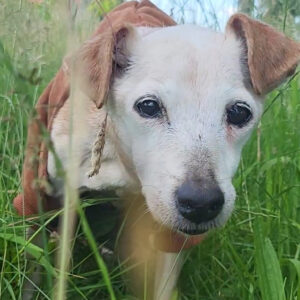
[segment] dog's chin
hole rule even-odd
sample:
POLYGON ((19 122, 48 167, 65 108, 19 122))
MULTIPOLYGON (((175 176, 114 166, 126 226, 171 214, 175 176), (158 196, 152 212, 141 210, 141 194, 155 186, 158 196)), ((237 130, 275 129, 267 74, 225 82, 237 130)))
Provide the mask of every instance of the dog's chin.
POLYGON ((186 235, 194 236, 203 234, 214 229, 216 229, 223 226, 226 222, 226 221, 221 222, 219 218, 217 218, 206 223, 196 224, 188 221, 180 217, 173 223, 169 223, 165 220, 157 216, 158 215, 151 214, 155 223, 157 228, 165 228, 172 231, 186 235))
POLYGON ((200 235, 205 233, 210 229, 195 229, 181 228, 177 228, 178 231, 187 235, 200 235))

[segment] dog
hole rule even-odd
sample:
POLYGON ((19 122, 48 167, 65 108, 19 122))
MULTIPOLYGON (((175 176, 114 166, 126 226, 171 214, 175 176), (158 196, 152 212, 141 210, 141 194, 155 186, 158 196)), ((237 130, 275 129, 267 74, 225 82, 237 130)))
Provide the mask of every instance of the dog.
MULTIPOLYGON (((53 120, 51 135, 55 153, 49 152, 47 168, 52 189, 51 193, 62 200, 64 181, 58 174, 56 160, 60 160, 64 171, 70 162, 69 142, 71 133, 77 147, 72 149, 75 166, 79 169, 78 176, 72 183, 73 189, 100 191, 108 189, 115 191, 121 196, 129 191, 144 199, 146 206, 155 222, 172 231, 186 237, 202 235, 211 229, 224 225, 232 213, 236 194, 232 180, 239 163, 242 149, 262 115, 265 95, 274 89, 295 72, 300 59, 300 45, 268 25, 242 14, 235 14, 229 19, 224 33, 194 25, 179 25, 167 27, 151 27, 123 25, 116 34, 112 51, 114 71, 106 102, 99 104, 92 100, 95 93, 95 75, 92 68, 77 72, 79 80, 76 84, 76 97, 82 104, 79 109, 72 110, 72 96, 68 98, 53 120), (95 154, 94 161, 89 158, 95 154)), ((167 285, 156 279, 155 299, 169 299, 178 275, 173 275, 167 285)), ((171 272, 177 260, 177 254, 162 252, 159 265, 160 278, 171 272)), ((67 73, 72 73, 72 60, 65 60, 64 67, 67 73)), ((88 51, 92 43, 86 43, 83 51, 88 51)), ((182 263, 177 263, 176 268, 180 269, 182 263)))
MULTIPOLYGON (((139 191, 145 199, 148 208, 157 222, 188 235, 202 234, 210 229, 224 225, 230 216, 234 207, 235 191, 231 181, 239 162, 242 148, 261 117, 263 108, 263 96, 291 75, 300 57, 299 46, 268 26, 238 13, 229 20, 225 34, 219 33, 193 25, 181 25, 164 28, 127 28, 128 32, 120 43, 126 48, 119 50, 127 56, 114 58, 127 61, 121 76, 115 78, 107 104, 99 111, 93 102, 85 101, 88 105, 86 113, 87 134, 81 135, 73 131, 74 137, 79 138, 78 144, 83 146, 80 164, 80 177, 76 188, 87 188, 93 190, 111 189, 139 191), (91 178, 87 176, 91 163, 86 157, 90 157, 92 145, 99 131, 99 126, 107 116, 106 137, 100 172, 91 178)), ((57 153, 65 168, 68 161, 67 150, 70 107, 68 100, 54 121, 51 136, 57 153)), ((50 177, 54 183, 56 174, 53 155, 50 155, 48 165, 50 177)))
MULTIPOLYGON (((225 34, 219 33, 193 25, 180 25, 163 28, 127 28, 127 33, 121 42, 127 48, 119 50, 129 56, 120 58, 129 64, 120 76, 115 77, 106 106, 99 110, 93 102, 87 100, 85 121, 88 134, 73 134, 81 146, 80 175, 76 188, 87 188, 93 190, 102 190, 107 188, 133 190, 142 194, 152 215, 157 221, 186 234, 200 234, 212 228, 224 225, 234 208, 235 191, 231 181, 239 162, 242 148, 261 117, 263 106, 263 96, 276 87, 289 76, 293 74, 300 57, 300 46, 267 25, 249 18, 238 13, 229 20, 225 34), (97 175, 89 178, 88 173, 92 166, 89 158, 93 144, 99 131, 99 126, 104 120, 107 114, 106 140, 102 157, 101 170, 97 175)), ((55 118, 51 135, 56 153, 65 169, 68 161, 68 144, 70 104, 68 99, 55 118)), ((48 170, 51 181, 55 183, 56 173, 54 157, 50 152, 48 170)), ((82 94, 82 98, 89 96, 82 94)))

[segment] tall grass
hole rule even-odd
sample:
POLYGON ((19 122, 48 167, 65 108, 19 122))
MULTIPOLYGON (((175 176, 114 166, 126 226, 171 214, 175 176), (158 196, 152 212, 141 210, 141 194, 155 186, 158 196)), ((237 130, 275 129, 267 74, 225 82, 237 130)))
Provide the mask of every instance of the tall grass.
MULTIPOLYGON (((188 253, 183 271, 180 277, 177 298, 182 299, 200 299, 207 300, 236 299, 291 300, 300 299, 300 101, 299 75, 268 96, 262 121, 245 148, 242 160, 234 182, 238 194, 235 212, 225 227, 211 232, 205 242, 188 253)), ((42 222, 37 217, 26 221, 16 215, 12 207, 12 200, 20 191, 21 175, 27 124, 32 112, 32 107, 43 89, 54 75, 60 64, 66 48, 65 25, 55 3, 51 1, 45 1, 39 5, 21 1, 0 1, 0 267, 0 299, 21 299, 22 290, 32 271, 28 266, 30 261, 36 266, 41 266, 41 281, 36 288, 34 299, 52 299, 54 294, 53 287, 59 272, 56 267, 54 254, 57 246, 57 237, 54 233, 49 237, 45 235, 46 242, 43 247, 36 246, 25 239, 25 231, 30 225, 42 222), (31 254, 29 259, 24 253, 31 254)), ((82 206, 90 206, 93 202, 86 202, 79 207, 82 228, 77 228, 71 246, 73 253, 67 279, 67 299, 131 299, 122 274, 128 270, 113 262, 110 267, 105 266, 97 250, 99 246, 98 232, 87 223, 82 210, 82 206)), ((80 18, 82 22, 76 24, 79 40, 83 40, 95 25, 97 20, 81 13, 75 17, 80 18)), ((44 219, 50 222, 56 215, 46 215, 44 219)), ((45 223, 40 225, 40 232, 46 231, 45 223)))

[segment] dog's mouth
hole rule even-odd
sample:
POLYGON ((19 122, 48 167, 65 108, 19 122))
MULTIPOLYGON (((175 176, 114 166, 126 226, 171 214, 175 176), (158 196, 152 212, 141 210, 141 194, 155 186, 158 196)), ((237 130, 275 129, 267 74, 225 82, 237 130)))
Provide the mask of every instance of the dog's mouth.
POLYGON ((185 219, 180 216, 177 220, 176 224, 173 228, 175 227, 177 232, 181 234, 192 236, 201 235, 210 231, 217 228, 221 227, 223 223, 219 220, 218 216, 215 218, 207 222, 203 222, 198 224, 185 219))

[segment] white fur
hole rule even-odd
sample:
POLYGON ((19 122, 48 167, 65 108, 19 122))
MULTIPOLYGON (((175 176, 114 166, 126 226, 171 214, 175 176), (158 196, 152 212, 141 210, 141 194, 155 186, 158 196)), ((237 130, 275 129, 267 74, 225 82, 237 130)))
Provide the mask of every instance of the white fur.
MULTIPOLYGON (((86 126, 86 133, 80 132, 80 126, 75 126, 72 131, 77 146, 75 150, 79 159, 79 175, 74 187, 100 190, 107 188, 113 188, 121 192, 128 189, 143 194, 149 209, 155 219, 169 227, 174 228, 206 229, 224 224, 232 212, 235 198, 235 191, 231 181, 239 162, 242 147, 259 119, 262 111, 262 102, 244 86, 241 61, 241 46, 234 37, 191 25, 182 25, 160 29, 142 28, 135 29, 128 38, 127 45, 132 65, 123 77, 115 79, 107 106, 99 111, 86 95, 80 96, 86 104, 86 111, 81 120, 86 126), (176 208, 175 190, 190 176, 205 178, 209 176, 212 171, 225 197, 225 204, 220 214, 212 221, 198 226, 182 218, 176 208), (133 108, 136 100, 146 94, 155 94, 161 99, 167 113, 163 120, 141 118, 133 108), (92 145, 106 112, 108 113, 108 123, 101 170, 98 175, 90 178, 86 175, 91 167, 90 158, 92 145), (225 116, 226 106, 237 100, 247 102, 253 112, 253 119, 242 129, 227 126, 225 116)), ((69 99, 55 118, 51 135, 57 154, 66 170, 68 163, 69 120, 71 112, 69 99)), ((165 254, 157 274, 155 299, 168 299, 175 284, 181 263, 175 266, 176 273, 173 269, 177 259, 175 255, 165 254), (161 279, 164 274, 173 274, 168 282, 161 279)), ((63 182, 57 176, 53 154, 49 152, 48 171, 56 194, 62 195, 63 182)), ((79 121, 80 117, 75 115, 74 119, 79 121)))
MULTIPOLYGON (((192 25, 180 25, 160 29, 140 28, 128 38, 127 45, 132 65, 123 77, 115 79, 107 106, 109 124, 100 173, 92 178, 86 177, 91 161, 87 158, 80 168, 80 176, 77 187, 84 187, 100 190, 107 187, 112 187, 121 190, 130 188, 142 192, 149 208, 155 219, 169 227, 194 229, 198 227, 181 217, 176 210, 174 192, 191 174, 205 178, 211 170, 225 196, 225 203, 222 211, 213 222, 197 226, 206 228, 223 225, 231 214, 234 204, 235 192, 231 181, 239 162, 242 147, 261 115, 262 109, 262 102, 244 86, 241 61, 241 45, 234 37, 192 25), (160 97, 167 112, 167 117, 162 121, 141 118, 133 108, 136 100, 146 94, 154 94, 160 97), (237 100, 247 102, 253 112, 253 119, 243 128, 231 128, 226 124, 225 115, 226 106, 237 100)), ((86 116, 87 134, 78 136, 74 131, 73 136, 78 139, 82 148, 77 150, 88 156, 104 115, 103 110, 97 110, 92 101, 86 100, 88 107, 86 116)), ((68 120, 65 116, 69 110, 67 101, 65 111, 61 109, 53 124, 52 137, 57 154, 66 168, 68 133, 67 127, 68 120)), ((55 182, 56 174, 53 157, 50 153, 48 167, 50 176, 55 182)))

